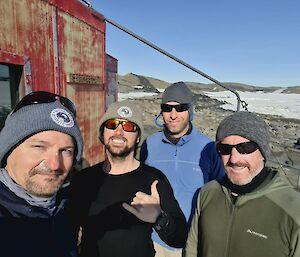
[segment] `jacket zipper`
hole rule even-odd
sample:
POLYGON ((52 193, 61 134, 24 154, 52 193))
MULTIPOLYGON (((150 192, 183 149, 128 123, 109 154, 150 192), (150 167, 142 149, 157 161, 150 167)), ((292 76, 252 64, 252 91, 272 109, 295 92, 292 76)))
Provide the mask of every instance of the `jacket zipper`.
POLYGON ((236 204, 239 199, 236 199, 235 203, 233 203, 231 198, 228 200, 230 201, 231 209, 231 216, 229 226, 227 237, 225 256, 226 257, 230 257, 230 248, 232 236, 233 228, 233 222, 235 218, 236 212, 236 204))

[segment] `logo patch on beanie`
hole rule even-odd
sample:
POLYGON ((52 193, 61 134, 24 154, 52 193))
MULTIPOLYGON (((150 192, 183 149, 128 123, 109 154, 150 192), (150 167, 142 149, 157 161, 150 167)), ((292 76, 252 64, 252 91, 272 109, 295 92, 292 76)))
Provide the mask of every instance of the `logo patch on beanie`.
POLYGON ((63 127, 73 127, 74 125, 74 120, 70 113, 69 114, 66 110, 59 108, 52 110, 51 114, 50 114, 53 121, 59 125, 63 127))
POLYGON ((120 107, 117 111, 118 115, 124 118, 127 118, 132 117, 132 113, 133 114, 131 109, 130 108, 126 106, 124 106, 120 107))

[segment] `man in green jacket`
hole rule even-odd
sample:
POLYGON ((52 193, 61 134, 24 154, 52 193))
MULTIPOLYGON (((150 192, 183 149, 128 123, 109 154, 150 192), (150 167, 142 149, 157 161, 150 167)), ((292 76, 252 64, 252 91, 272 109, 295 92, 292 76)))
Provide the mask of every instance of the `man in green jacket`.
POLYGON ((236 112, 223 120, 218 127, 216 138, 218 151, 223 162, 226 174, 224 178, 209 183, 201 189, 198 198, 197 206, 190 231, 184 256, 189 257, 199 256, 206 257, 300 257, 300 195, 277 172, 266 167, 265 164, 270 154, 268 128, 264 120, 252 113, 246 112, 236 112))

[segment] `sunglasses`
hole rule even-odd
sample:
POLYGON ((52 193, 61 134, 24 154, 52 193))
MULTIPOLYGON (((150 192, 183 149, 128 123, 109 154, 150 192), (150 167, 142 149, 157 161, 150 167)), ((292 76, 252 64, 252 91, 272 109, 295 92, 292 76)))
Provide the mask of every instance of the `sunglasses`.
POLYGON ((244 142, 239 144, 233 145, 219 143, 217 144, 217 148, 218 152, 222 155, 230 155, 232 151, 232 148, 234 148, 241 154, 250 154, 259 149, 258 145, 254 142, 250 141, 248 142, 244 142))
POLYGON ((178 112, 183 112, 188 110, 190 106, 189 104, 183 104, 173 105, 165 104, 161 104, 161 111, 164 112, 170 112, 174 109, 173 108, 178 112))
POLYGON ((76 117, 76 110, 75 106, 72 101, 67 98, 50 92, 42 91, 35 91, 30 93, 23 97, 13 110, 12 114, 19 110, 20 109, 26 106, 34 104, 49 103, 55 102, 55 101, 59 100, 61 104, 73 113, 74 117, 76 117))
POLYGON ((129 132, 136 132, 138 130, 138 126, 134 123, 126 120, 112 119, 108 120, 104 124, 107 129, 115 130, 121 124, 124 131, 129 132))

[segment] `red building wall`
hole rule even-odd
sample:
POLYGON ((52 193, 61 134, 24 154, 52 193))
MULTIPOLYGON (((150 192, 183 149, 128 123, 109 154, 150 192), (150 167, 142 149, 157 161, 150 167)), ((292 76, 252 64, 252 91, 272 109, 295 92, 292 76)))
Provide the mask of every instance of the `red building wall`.
POLYGON ((11 0, 7 1, 0 1, 0 63, 24 65, 23 78, 19 86, 20 97, 30 91, 43 90, 61 94, 66 96, 73 100, 77 108, 78 119, 84 139, 84 158, 92 165, 104 158, 104 151, 98 139, 98 123, 105 110, 106 91, 105 82, 106 78, 105 47, 105 23, 101 14, 88 7, 76 0, 63 1, 59 0, 48 1, 44 0, 11 0))

